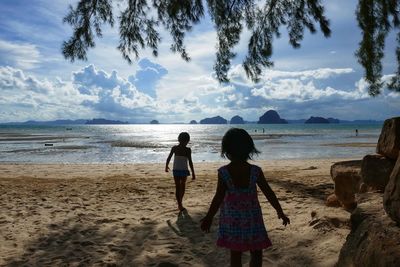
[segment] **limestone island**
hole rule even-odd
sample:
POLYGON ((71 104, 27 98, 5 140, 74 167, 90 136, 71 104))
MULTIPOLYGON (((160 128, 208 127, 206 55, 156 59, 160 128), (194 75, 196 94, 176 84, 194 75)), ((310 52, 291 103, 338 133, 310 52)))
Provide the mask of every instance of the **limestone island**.
POLYGON ((217 116, 215 117, 207 118, 200 120, 200 124, 227 124, 227 120, 221 117, 221 116, 217 116))
POLYGON ((230 121, 230 124, 244 124, 245 122, 242 117, 241 117, 237 115, 233 117, 232 117, 230 121))
POLYGON ((256 123, 261 124, 287 124, 288 122, 284 119, 280 118, 279 114, 274 110, 269 110, 260 117, 258 122, 256 123))

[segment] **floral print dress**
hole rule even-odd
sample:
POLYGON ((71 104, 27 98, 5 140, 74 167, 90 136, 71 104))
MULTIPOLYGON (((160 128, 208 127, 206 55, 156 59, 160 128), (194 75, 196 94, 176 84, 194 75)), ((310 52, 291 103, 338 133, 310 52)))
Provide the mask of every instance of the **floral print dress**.
POLYGON ((257 178, 261 170, 258 166, 251 165, 249 185, 247 188, 237 188, 233 183, 230 175, 226 166, 221 167, 218 171, 227 187, 225 197, 220 209, 219 228, 217 246, 223 247, 237 251, 261 250, 272 245, 269 239, 264 225, 261 208, 257 196, 257 178))

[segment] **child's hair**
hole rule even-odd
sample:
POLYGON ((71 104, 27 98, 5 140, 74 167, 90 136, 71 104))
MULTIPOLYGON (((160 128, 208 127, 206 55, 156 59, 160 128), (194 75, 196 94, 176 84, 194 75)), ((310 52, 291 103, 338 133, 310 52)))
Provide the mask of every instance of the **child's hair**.
POLYGON ((221 153, 221 157, 226 157, 230 160, 234 159, 239 160, 245 160, 252 159, 253 154, 259 154, 260 152, 255 147, 253 140, 249 134, 244 129, 236 128, 230 128, 225 134, 222 140, 221 153))
POLYGON ((189 142, 190 140, 190 135, 186 132, 181 132, 178 137, 178 140, 180 143, 185 142, 189 142))

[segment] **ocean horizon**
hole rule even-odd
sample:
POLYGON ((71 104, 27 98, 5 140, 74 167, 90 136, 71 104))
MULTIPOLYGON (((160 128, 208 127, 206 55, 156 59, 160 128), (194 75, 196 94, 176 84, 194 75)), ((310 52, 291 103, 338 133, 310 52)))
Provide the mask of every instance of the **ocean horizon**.
POLYGON ((188 145, 192 150, 193 162, 214 162, 223 160, 220 155, 220 145, 223 134, 231 127, 238 127, 247 130, 253 138, 256 146, 261 152, 254 160, 302 159, 333 158, 361 158, 365 155, 375 153, 375 146, 378 140, 382 124, 260 124, 220 125, 160 124, 156 125, 142 124, 114 125, 62 125, 52 126, 30 125, 0 125, 0 163, 156 163, 165 162, 171 147, 177 143, 177 137, 180 132, 186 131, 192 136, 188 145), (358 135, 354 132, 358 129, 358 135))

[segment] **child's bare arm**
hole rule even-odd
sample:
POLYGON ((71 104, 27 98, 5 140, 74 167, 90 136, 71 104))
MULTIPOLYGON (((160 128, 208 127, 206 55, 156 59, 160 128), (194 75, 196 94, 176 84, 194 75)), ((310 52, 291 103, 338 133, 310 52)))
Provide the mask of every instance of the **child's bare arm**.
POLYGON ((191 171, 192 176, 192 180, 195 180, 196 178, 193 164, 191 154, 191 150, 189 147, 188 154, 188 158, 189 164, 191 171))
POLYGON ((277 212, 278 218, 282 219, 284 225, 290 224, 290 222, 289 218, 285 215, 277 198, 275 194, 267 182, 263 173, 261 169, 259 175, 257 179, 257 184, 267 199, 277 212))
POLYGON ((219 174, 217 189, 212 201, 208 212, 205 217, 200 221, 202 221, 201 225, 201 229, 206 232, 209 232, 210 226, 211 228, 212 221, 220 206, 225 196, 226 188, 226 187, 222 179, 219 174))
POLYGON ((174 152, 174 147, 172 147, 169 155, 168 156, 166 161, 165 172, 168 172, 169 171, 169 167, 168 166, 174 152))

